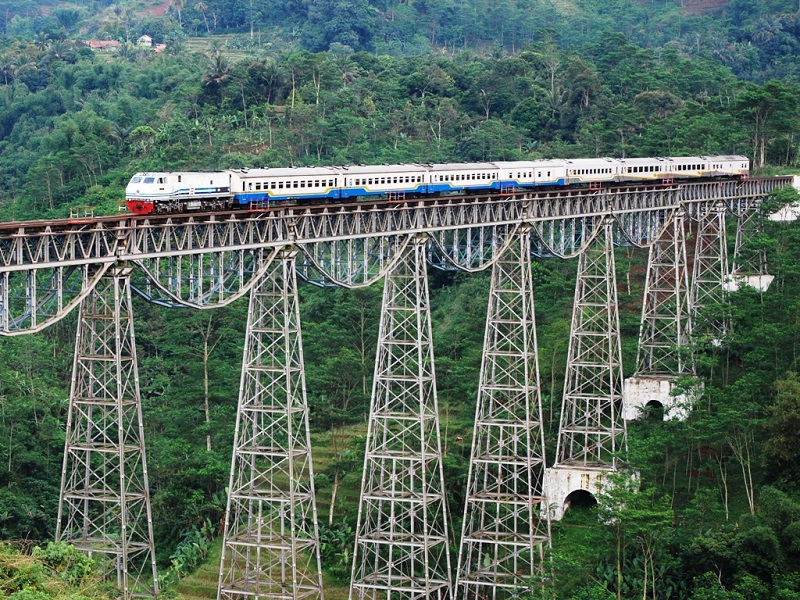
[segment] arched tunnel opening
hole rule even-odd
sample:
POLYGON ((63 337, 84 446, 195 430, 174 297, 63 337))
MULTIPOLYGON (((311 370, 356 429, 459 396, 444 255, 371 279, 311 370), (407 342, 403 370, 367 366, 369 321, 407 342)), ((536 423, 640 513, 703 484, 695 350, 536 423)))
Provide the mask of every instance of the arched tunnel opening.
POLYGON ((564 502, 564 506, 565 516, 571 514, 572 517, 578 517, 578 514, 584 514, 593 510, 597 504, 597 500, 594 495, 583 489, 574 491, 567 496, 564 502))
POLYGON ((664 419, 665 410, 664 406, 660 401, 652 400, 645 405, 644 410, 644 418, 647 420, 659 421, 663 421, 664 419))

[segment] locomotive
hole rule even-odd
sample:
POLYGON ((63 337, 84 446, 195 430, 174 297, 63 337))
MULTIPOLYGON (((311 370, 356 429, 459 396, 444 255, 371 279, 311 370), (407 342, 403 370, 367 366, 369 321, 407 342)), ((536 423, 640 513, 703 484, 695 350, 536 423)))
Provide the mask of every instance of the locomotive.
POLYGON ((232 169, 210 172, 151 172, 134 174, 126 188, 126 205, 132 213, 144 215, 194 211, 228 210, 234 208, 264 208, 285 203, 352 201, 371 197, 375 199, 412 198, 475 193, 492 193, 539 188, 547 189, 591 187, 624 183, 648 183, 723 178, 746 178, 749 174, 749 158, 737 155, 687 157, 567 159, 473 163, 372 165, 246 169, 232 169))

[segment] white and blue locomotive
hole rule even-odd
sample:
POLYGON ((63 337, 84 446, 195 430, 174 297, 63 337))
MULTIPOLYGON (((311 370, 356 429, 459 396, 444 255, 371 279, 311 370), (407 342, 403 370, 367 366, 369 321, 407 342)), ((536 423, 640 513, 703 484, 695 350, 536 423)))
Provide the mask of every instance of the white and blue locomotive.
POLYGON ((749 159, 743 155, 722 156, 668 157, 621 159, 604 158, 478 163, 419 164, 251 169, 234 169, 212 172, 170 172, 136 173, 126 188, 126 203, 131 213, 142 214, 266 207, 279 203, 345 201, 366 198, 408 198, 467 193, 488 193, 538 188, 597 187, 613 184, 667 182, 713 178, 746 178, 749 174, 749 159))

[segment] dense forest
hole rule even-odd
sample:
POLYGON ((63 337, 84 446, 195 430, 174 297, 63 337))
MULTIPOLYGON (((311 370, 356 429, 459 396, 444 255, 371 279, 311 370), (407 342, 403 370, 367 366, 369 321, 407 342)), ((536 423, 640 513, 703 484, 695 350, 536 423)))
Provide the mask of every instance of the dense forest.
MULTIPOLYGON (((322 0, 310 1, 174 0, 163 4, 0 0, 0 220, 64 217, 73 206, 94 206, 96 213, 115 213, 127 181, 134 172, 270 166, 733 153, 747 154, 760 174, 798 167, 800 4, 784 1, 469 0, 322 0), (89 38, 121 42, 116 52, 95 52, 82 43, 89 38), (160 53, 135 43, 144 33, 166 46, 160 53)), ((572 511, 553 530, 554 597, 572 600, 616 598, 800 599, 800 377, 800 225, 766 222, 762 244, 777 280, 766 294, 746 289, 730 296, 733 329, 723 348, 701 344, 696 349, 705 390, 686 423, 645 419, 630 426, 627 463, 640 474, 640 493, 606 498, 599 508, 572 511)), ((202 563, 215 542, 224 508, 247 306, 244 302, 208 313, 166 309, 136 300, 136 326, 158 558, 166 583, 174 583, 202 563)), ((55 527, 75 324, 74 314, 39 335, 0 340, 0 538, 43 546, 31 560, 0 546, 0 594, 23 600, 74 593, 57 583, 69 563, 81 571, 72 579, 92 581, 92 571, 61 546, 47 547, 55 527)), ((345 585, 349 566, 380 305, 380 286, 357 291, 301 286, 301 307, 324 567, 329 580, 345 585)), ((436 361, 452 530, 459 532, 489 285, 487 275, 433 271, 431 275, 436 361)), ((550 259, 534 263, 540 360, 548 453, 554 452, 570 325, 575 262, 550 259)), ((646 252, 621 247, 617 259, 626 376, 633 374, 646 252)), ((774 203, 796 199, 786 191, 774 203)))

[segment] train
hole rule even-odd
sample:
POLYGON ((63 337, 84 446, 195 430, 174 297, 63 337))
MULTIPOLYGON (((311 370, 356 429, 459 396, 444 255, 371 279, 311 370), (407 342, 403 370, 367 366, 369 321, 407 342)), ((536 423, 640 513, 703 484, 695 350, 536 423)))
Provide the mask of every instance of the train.
POLYGON ((137 172, 126 187, 126 204, 130 212, 141 215, 197 211, 227 210, 237 208, 256 210, 289 203, 357 201, 367 199, 404 199, 463 194, 512 192, 535 189, 598 187, 620 184, 670 183, 681 181, 733 178, 745 179, 749 176, 750 162, 747 157, 738 155, 713 155, 622 159, 608 158, 430 164, 362 165, 315 167, 232 169, 209 172, 137 172))

